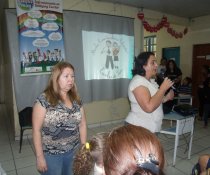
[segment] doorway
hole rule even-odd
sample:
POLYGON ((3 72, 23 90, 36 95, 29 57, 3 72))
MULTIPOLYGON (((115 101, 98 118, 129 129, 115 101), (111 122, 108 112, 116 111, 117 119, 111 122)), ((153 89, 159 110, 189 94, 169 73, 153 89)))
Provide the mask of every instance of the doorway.
POLYGON ((180 47, 170 47, 168 48, 163 48, 162 51, 162 58, 166 58, 168 60, 174 60, 177 66, 179 67, 180 65, 180 47))
POLYGON ((207 65, 210 66, 210 44, 198 44, 193 46, 193 55, 192 72, 192 88, 193 102, 193 106, 198 107, 199 103, 197 91, 198 91, 198 87, 201 83, 202 82, 201 69, 203 65, 207 65))

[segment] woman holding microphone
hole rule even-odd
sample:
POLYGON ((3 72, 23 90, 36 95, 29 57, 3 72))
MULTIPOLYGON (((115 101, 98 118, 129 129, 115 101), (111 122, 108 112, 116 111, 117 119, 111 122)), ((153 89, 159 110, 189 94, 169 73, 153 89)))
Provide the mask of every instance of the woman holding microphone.
POLYGON ((134 67, 132 71, 133 77, 129 85, 128 90, 128 95, 131 107, 131 110, 128 115, 126 119, 126 123, 134 125, 141 126, 148 129, 154 133, 159 132, 161 129, 162 121, 164 114, 163 115, 162 103, 166 102, 174 98, 174 94, 173 90, 168 90, 175 84, 171 80, 166 77, 160 87, 158 85, 154 80, 157 73, 158 65, 154 53, 150 52, 143 52, 136 57, 134 61, 134 67))

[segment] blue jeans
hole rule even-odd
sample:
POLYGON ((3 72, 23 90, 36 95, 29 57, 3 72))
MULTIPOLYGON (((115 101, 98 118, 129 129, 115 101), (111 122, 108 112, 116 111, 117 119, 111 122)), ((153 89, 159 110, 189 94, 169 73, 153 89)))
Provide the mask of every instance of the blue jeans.
POLYGON ((210 114, 210 104, 204 104, 203 111, 203 115, 204 125, 207 126, 208 124, 208 118, 210 114))
POLYGON ((63 154, 55 155, 45 154, 45 157, 47 165, 48 170, 45 172, 41 174, 44 175, 73 175, 72 166, 73 165, 74 151, 71 151, 63 154))

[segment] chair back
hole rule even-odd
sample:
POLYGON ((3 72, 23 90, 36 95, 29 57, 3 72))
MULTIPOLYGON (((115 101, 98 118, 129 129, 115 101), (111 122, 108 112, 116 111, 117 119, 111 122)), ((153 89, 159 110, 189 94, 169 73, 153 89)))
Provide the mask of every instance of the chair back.
POLYGON ((19 112, 19 123, 21 127, 28 126, 32 126, 32 114, 33 108, 31 107, 25 107, 24 109, 19 112))

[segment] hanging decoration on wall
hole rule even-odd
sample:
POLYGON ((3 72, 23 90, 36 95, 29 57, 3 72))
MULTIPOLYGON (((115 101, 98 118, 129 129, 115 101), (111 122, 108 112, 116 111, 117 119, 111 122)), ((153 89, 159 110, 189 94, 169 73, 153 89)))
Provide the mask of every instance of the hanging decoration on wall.
POLYGON ((163 16, 159 22, 155 25, 151 25, 146 21, 144 17, 144 13, 143 12, 139 12, 137 15, 137 17, 141 20, 145 30, 152 33, 155 32, 157 32, 164 27, 165 28, 166 28, 168 33, 172 36, 178 39, 179 38, 183 38, 183 36, 187 34, 188 30, 187 26, 182 32, 178 32, 170 26, 170 24, 166 16, 163 16))

